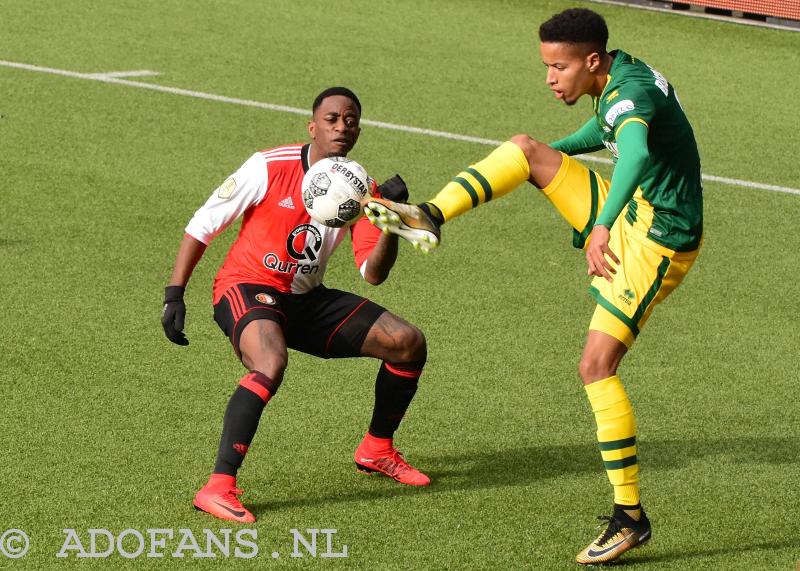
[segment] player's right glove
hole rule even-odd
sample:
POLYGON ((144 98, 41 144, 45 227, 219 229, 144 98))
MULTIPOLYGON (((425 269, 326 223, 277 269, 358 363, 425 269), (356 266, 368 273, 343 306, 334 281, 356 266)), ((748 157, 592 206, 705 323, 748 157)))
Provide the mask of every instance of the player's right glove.
POLYGON ((405 183, 398 173, 378 186, 377 189, 381 197, 395 202, 406 203, 409 198, 409 192, 405 183))
POLYGON ((174 343, 183 346, 190 344, 183 332, 186 312, 186 307, 183 299, 185 288, 180 286, 166 286, 164 304, 161 320, 167 338, 174 343))

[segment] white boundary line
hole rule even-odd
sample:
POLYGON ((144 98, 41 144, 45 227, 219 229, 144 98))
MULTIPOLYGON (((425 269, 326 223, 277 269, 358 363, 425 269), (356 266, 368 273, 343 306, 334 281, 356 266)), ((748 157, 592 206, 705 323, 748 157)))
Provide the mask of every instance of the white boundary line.
MULTIPOLYGON (((122 85, 189 97, 300 115, 310 116, 311 112, 305 109, 219 95, 149 83, 120 79, 117 75, 123 72, 100 74, 82 73, 15 62, 0 60, 0 66, 81 79, 122 85)), ((361 124, 386 129, 428 136, 493 146, 501 145, 501 141, 392 123, 362 119, 361 124)), ((703 174, 703 180, 734 186, 792 194, 800 196, 800 189, 703 174)), ((611 164, 611 160, 583 154, 581 159, 604 164, 611 164)))
POLYGON ((100 73, 89 74, 95 77, 114 78, 133 77, 156 76, 161 75, 157 72, 146 70, 137 70, 133 71, 108 72, 100 73))

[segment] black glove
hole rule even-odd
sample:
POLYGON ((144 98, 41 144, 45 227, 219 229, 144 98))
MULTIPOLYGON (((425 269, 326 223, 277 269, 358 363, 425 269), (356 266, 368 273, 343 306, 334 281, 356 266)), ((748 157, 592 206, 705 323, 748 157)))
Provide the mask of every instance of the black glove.
POLYGON ((397 202, 406 203, 409 198, 409 192, 405 183, 398 173, 378 186, 377 189, 381 197, 397 202))
POLYGON ((190 344, 183 332, 186 311, 186 307, 183 298, 185 288, 180 286, 166 286, 164 304, 161 320, 167 338, 174 343, 183 346, 190 344))

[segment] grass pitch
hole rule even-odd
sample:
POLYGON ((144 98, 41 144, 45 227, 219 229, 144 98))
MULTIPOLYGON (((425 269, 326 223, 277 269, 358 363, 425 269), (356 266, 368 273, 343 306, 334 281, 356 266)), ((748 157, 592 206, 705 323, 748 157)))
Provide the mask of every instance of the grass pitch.
MULTIPOLYGON (((88 528, 193 530, 231 528, 191 509, 191 497, 212 468, 224 407, 242 370, 211 317, 210 283, 235 233, 231 228, 212 245, 187 290, 189 348, 170 345, 159 325, 162 294, 183 228, 205 197, 256 149, 305 139, 305 116, 0 65, 0 152, 3 296, 0 438, 0 535, 11 527, 28 533, 31 548, 22 560, 0 557, 0 567, 126 566, 119 552, 105 559, 55 558, 71 528, 86 542, 88 528)), ((425 258, 404 245, 391 280, 377 289, 361 282, 345 245, 330 264, 326 284, 369 296, 426 331, 431 356, 418 395, 396 439, 411 461, 435 478, 430 489, 416 490, 355 474, 350 456, 369 420, 376 361, 322 361, 292 352, 281 395, 268 408, 239 480, 256 515, 259 551, 256 559, 192 559, 192 565, 250 568, 435 569, 570 569, 576 552, 595 536, 594 515, 608 512, 612 496, 596 448, 593 422, 576 366, 592 310, 582 255, 572 249, 566 225, 534 189, 524 188, 447 225, 442 249, 425 258), (291 558, 291 528, 337 529, 334 552, 348 545, 347 559, 291 558)), ((365 119, 501 140, 521 131, 552 140, 578 127, 590 114, 586 101, 568 110, 549 96, 536 47, 537 23, 565 7, 584 4, 607 16, 612 44, 644 59, 674 82, 696 131, 706 174, 797 188, 799 179, 796 109, 800 35, 589 3, 544 1, 346 3, 124 1, 59 3, 17 0, 5 3, 0 28, 0 59, 82 73, 152 70, 161 74, 128 80, 305 109, 327 85, 346 84, 362 97, 365 119)), ((638 416, 643 498, 654 526, 654 541, 624 557, 625 567, 655 569, 795 569, 800 558, 800 425, 796 289, 800 196, 707 182, 705 249, 683 285, 655 313, 620 371, 638 416)), ((353 155, 379 180, 400 171, 418 200, 430 197, 461 168, 489 153, 489 146, 367 126, 353 155)), ((168 555, 162 559, 138 557, 139 566, 187 564, 168 555)))

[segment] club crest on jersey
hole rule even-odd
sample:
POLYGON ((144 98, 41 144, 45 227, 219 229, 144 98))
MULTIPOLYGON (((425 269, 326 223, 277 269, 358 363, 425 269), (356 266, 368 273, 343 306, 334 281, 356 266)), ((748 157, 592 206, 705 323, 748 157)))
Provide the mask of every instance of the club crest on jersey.
POLYGON ((230 177, 218 187, 215 191, 219 199, 227 199, 231 197, 234 191, 236 186, 236 180, 232 177, 230 177))
POLYGON ((271 305, 275 305, 276 301, 271 295, 262 292, 255 295, 255 300, 262 304, 271 305))
POLYGON ((319 230, 310 224, 300 224, 291 231, 286 242, 286 251, 295 261, 289 261, 281 260, 277 254, 270 252, 263 257, 263 265, 269 269, 283 273, 293 273, 310 274, 319 272, 319 266, 317 262, 319 252, 322 245, 322 236, 319 230), (311 238, 311 243, 307 244, 309 234, 311 238))

